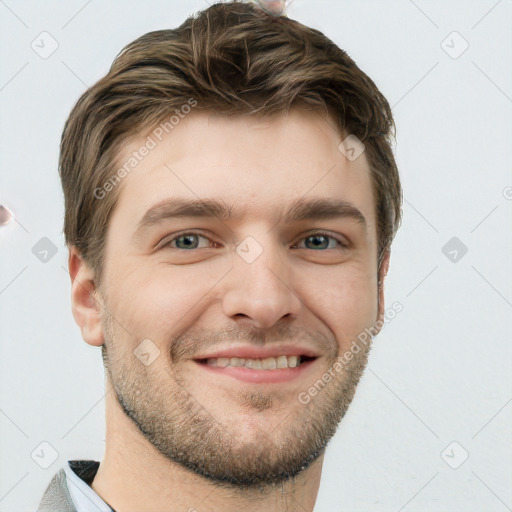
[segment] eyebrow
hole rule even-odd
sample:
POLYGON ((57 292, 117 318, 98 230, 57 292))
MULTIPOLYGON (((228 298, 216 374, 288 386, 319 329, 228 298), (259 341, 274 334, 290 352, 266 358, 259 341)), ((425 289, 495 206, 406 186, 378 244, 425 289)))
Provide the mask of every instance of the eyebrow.
MULTIPOLYGON (((236 216, 233 208, 223 201, 208 198, 195 200, 172 198, 157 204, 147 211, 137 225, 135 234, 168 219, 188 217, 199 218, 210 218, 215 217, 221 220, 228 220, 236 216)), ((319 220, 345 218, 360 224, 365 228, 367 227, 366 219, 360 210, 349 202, 343 200, 323 199, 310 199, 300 198, 292 203, 284 217, 284 223, 291 223, 306 220, 319 220)))

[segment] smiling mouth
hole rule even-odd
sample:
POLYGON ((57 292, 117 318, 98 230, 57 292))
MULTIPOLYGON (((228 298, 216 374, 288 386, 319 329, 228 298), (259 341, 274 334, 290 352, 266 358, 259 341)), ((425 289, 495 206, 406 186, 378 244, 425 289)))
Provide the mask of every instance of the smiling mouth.
POLYGON ((299 356, 293 355, 289 356, 281 355, 282 356, 263 358, 245 358, 233 357, 229 358, 225 357, 198 359, 196 361, 204 365, 218 368, 241 367, 253 370, 265 370, 270 371, 274 370, 290 369, 298 367, 308 362, 315 360, 317 358, 303 355, 299 356))

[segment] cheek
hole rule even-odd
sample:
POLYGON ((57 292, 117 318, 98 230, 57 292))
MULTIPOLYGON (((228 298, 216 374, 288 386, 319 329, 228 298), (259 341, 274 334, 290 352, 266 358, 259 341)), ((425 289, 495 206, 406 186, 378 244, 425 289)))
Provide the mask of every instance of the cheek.
MULTIPOLYGON (((195 265, 181 265, 173 266, 163 263, 142 265, 139 260, 138 265, 125 264, 123 272, 117 271, 112 280, 117 286, 115 296, 117 300, 115 307, 120 323, 123 319, 132 337, 159 340, 163 343, 172 335, 187 328, 200 312, 206 295, 230 268, 224 264, 221 268, 207 264, 195 265)), ((123 268, 120 263, 119 269, 123 268)))
POLYGON ((346 267, 342 271, 325 273, 322 277, 317 275, 315 281, 314 292, 305 293, 307 307, 333 331, 341 347, 347 348, 356 337, 367 328, 371 327, 377 318, 377 289, 375 277, 363 270, 354 267, 350 268, 346 267))

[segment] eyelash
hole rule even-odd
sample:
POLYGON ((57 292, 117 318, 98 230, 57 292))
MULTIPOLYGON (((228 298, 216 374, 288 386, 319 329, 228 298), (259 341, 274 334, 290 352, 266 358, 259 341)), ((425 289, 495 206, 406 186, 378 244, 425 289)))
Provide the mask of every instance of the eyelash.
MULTIPOLYGON (((198 250, 197 248, 189 249, 183 249, 175 247, 170 247, 171 243, 174 242, 181 237, 189 235, 193 235, 204 238, 212 242, 208 237, 198 232, 192 231, 184 231, 186 232, 179 233, 165 243, 156 247, 161 249, 166 248, 173 249, 181 251, 187 251, 198 250)), ((339 245, 339 249, 343 250, 347 249, 349 245, 338 238, 326 232, 320 231, 315 231, 301 238, 300 240, 304 240, 311 237, 318 236, 323 236, 329 239, 336 241, 339 245)), ((329 248, 327 249, 321 249, 317 250, 313 249, 308 249, 313 251, 323 252, 327 250, 334 250, 329 248)), ((298 244, 294 244, 293 248, 294 247, 298 244)), ((300 248, 302 249, 306 249, 308 248, 300 248)))

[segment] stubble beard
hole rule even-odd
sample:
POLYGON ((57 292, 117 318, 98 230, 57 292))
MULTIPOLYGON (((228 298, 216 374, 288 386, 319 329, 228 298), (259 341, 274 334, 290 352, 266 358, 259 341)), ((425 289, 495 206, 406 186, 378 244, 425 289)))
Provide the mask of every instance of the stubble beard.
MULTIPOLYGON (((294 478, 310 466, 324 451, 349 407, 367 363, 370 345, 359 351, 321 391, 306 404, 299 403, 298 397, 291 413, 278 425, 270 429, 258 429, 249 441, 240 438, 237 433, 237 419, 231 414, 229 419, 214 417, 209 410, 209 404, 202 404, 188 390, 178 371, 171 372, 172 363, 165 368, 151 371, 151 366, 145 366, 129 351, 130 358, 110 357, 112 351, 116 351, 117 339, 114 344, 112 318, 107 314, 105 325, 105 343, 101 348, 106 375, 115 390, 120 407, 149 442, 167 459, 212 482, 217 486, 235 491, 251 490, 264 492, 294 478)), ((284 405, 280 394, 265 392, 238 393, 234 390, 235 401, 243 410, 268 414, 284 405)), ((337 353, 328 358, 326 372, 339 359, 337 353)))

